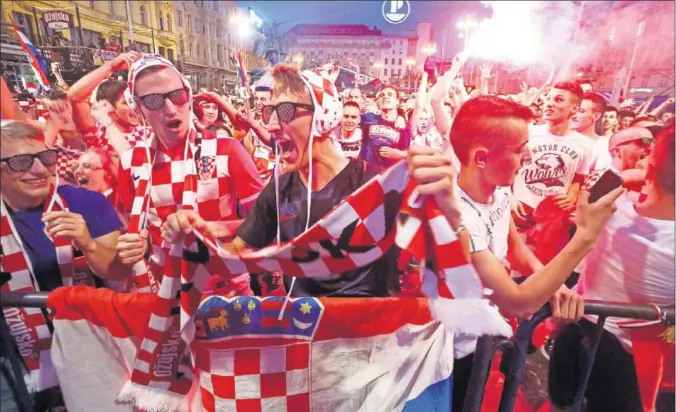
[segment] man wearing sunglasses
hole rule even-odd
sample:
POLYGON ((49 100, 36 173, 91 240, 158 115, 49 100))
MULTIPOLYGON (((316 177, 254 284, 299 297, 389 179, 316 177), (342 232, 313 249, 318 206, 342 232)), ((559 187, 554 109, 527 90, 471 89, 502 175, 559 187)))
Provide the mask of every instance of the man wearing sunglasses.
POLYGON ((389 85, 385 85, 376 93, 376 101, 381 114, 368 113, 363 115, 361 121, 363 136, 363 143, 361 155, 362 159, 378 168, 385 169, 393 165, 398 161, 405 158, 411 139, 410 129, 397 124, 399 102, 397 90, 389 85))
POLYGON ((628 189, 636 199, 645 183, 647 170, 646 162, 653 148, 653 136, 651 132, 645 128, 635 127, 630 127, 619 131, 612 135, 609 141, 609 152, 612 159, 611 166, 618 171, 623 180, 623 186, 628 189))
MULTIPOLYGON (((0 131, 0 177, 1 191, 0 256, 0 284, 3 290, 28 292, 37 291, 49 292, 63 285, 100 284, 94 274, 104 279, 121 280, 112 277, 120 273, 115 248, 122 224, 113 207, 102 194, 66 184, 53 189, 53 181, 58 152, 45 146, 43 132, 37 127, 18 121, 3 122, 0 131)), ((21 347, 22 367, 31 371, 24 376, 28 385, 37 384, 37 391, 34 395, 35 410, 51 410, 62 403, 53 371, 48 365, 49 353, 49 321, 38 312, 20 308, 3 308, 13 336, 12 342, 3 342, 5 349, 14 350, 14 344, 21 347)), ((11 387, 4 379, 5 374, 0 372, 0 397, 3 410, 19 410, 5 403, 7 390, 11 387)), ((7 367, 5 353, 0 352, 0 368, 7 367)))
MULTIPOLYGON (((278 178, 279 196, 277 201, 275 180, 271 181, 260 194, 252 210, 237 231, 237 237, 223 247, 234 253, 252 248, 259 249, 273 244, 279 230, 281 242, 288 242, 302 233, 375 175, 377 171, 361 160, 346 158, 333 140, 332 133, 339 122, 342 109, 342 103, 334 86, 325 90, 330 81, 328 77, 305 72, 300 73, 295 65, 278 64, 272 70, 271 75, 274 83, 271 104, 262 108, 263 121, 268 124, 268 131, 272 134, 279 151, 278 157, 285 165, 286 172, 278 178), (316 98, 319 93, 322 97, 321 101, 316 98)), ((284 285, 292 296, 328 296, 341 297, 362 296, 387 296, 390 292, 390 286, 397 281, 396 252, 393 247, 388 254, 372 264, 362 268, 342 273, 328 280, 298 278, 293 281, 291 277, 284 276, 284 285)), ((180 211, 180 227, 167 235, 205 225, 203 220, 194 218, 190 212, 180 211)))
MULTIPOLYGON (((157 56, 145 56, 130 68, 131 91, 142 115, 152 132, 146 139, 124 153, 121 158, 121 169, 119 174, 118 195, 121 212, 126 215, 131 214, 138 183, 141 179, 139 170, 150 161, 150 201, 147 207, 148 221, 147 231, 122 235, 118 247, 119 255, 127 265, 133 265, 142 259, 147 250, 151 250, 150 260, 152 273, 162 273, 163 252, 161 248, 163 234, 170 233, 166 238, 171 243, 182 242, 182 232, 173 230, 179 227, 176 213, 184 201, 184 192, 190 190, 195 192, 195 198, 190 206, 195 207, 190 218, 198 218, 209 222, 210 228, 224 221, 234 220, 248 212, 253 205, 263 185, 251 158, 236 140, 225 137, 219 137, 209 130, 197 131, 191 126, 191 112, 192 98, 188 82, 171 63, 157 56), (196 189, 185 186, 186 177, 193 166, 197 170, 198 178, 196 189), (148 160, 146 149, 154 152, 148 160), (148 249, 147 239, 153 247, 148 249)), ((236 287, 239 294, 250 294, 248 274, 231 281, 228 287, 236 287)))

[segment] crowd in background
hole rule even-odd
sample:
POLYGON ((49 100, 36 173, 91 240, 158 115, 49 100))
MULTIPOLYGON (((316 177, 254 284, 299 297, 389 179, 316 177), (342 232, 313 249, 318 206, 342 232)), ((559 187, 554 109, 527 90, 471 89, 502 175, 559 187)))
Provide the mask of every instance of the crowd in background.
MULTIPOLYGON (((518 94, 489 94, 490 65, 482 66, 481 84, 467 88, 455 67, 442 75, 424 73, 417 92, 407 96, 391 85, 383 85, 375 95, 364 95, 358 87, 341 91, 342 108, 336 127, 326 133, 334 150, 352 165, 365 163, 370 171, 347 191, 353 191, 377 172, 426 153, 422 147, 446 154, 459 190, 464 229, 468 230, 473 263, 481 278, 510 277, 551 301, 558 319, 575 322, 549 341, 547 351, 553 362, 549 396, 558 407, 568 406, 573 395, 565 381, 571 367, 566 361, 585 349, 574 336, 592 336, 594 319, 583 318, 583 298, 638 303, 674 304, 674 210, 674 98, 655 107, 651 99, 638 105, 629 98, 612 107, 585 79, 531 86, 524 82, 518 94), (607 209, 617 200, 615 216, 604 216, 596 228, 589 220, 602 213, 588 204, 590 190, 609 168, 621 176, 625 191, 610 191, 607 209), (569 269, 564 262, 591 231, 594 239, 580 248, 591 257, 569 269), (565 280, 564 286, 538 288, 535 273, 565 280)), ((98 219, 88 227, 92 239, 118 230, 125 234, 134 195, 133 178, 133 149, 161 127, 167 134, 186 127, 179 115, 167 114, 163 106, 190 107, 189 120, 201 139, 231 140, 224 144, 231 180, 224 183, 229 201, 221 192, 214 221, 245 223, 238 229, 220 227, 230 241, 235 233, 249 246, 263 247, 272 240, 261 236, 278 229, 261 215, 267 186, 281 173, 280 187, 297 187, 292 177, 307 147, 285 128, 315 106, 304 101, 280 102, 279 93, 296 94, 279 90, 280 83, 293 81, 278 68, 250 87, 247 98, 191 89, 186 84, 166 93, 144 95, 112 75, 131 68, 142 56, 129 50, 67 87, 55 89, 48 97, 12 92, 2 80, 2 119, 22 124, 3 124, 3 186, 17 174, 43 166, 55 168, 58 185, 70 185, 102 194, 121 223, 107 227, 98 219), (32 133, 38 135, 55 159, 35 155, 27 168, 15 165, 5 151, 7 141, 32 133)), ((609 320, 587 399, 592 410, 640 410, 640 399, 628 334, 609 320)), ((417 269, 411 265, 403 266, 385 266, 397 274, 380 288, 354 288, 363 275, 356 275, 339 285, 300 283, 294 289, 299 295, 320 296, 422 296, 417 269)), ((229 296, 250 294, 283 296, 295 285, 279 273, 260 273, 227 282, 214 277, 207 292, 229 296)), ((122 261, 137 262, 150 253, 144 242, 152 245, 171 237, 172 214, 157 213, 170 227, 139 234, 113 245, 122 261), (142 238, 140 253, 135 245, 142 238)), ((526 316, 538 309, 542 302, 504 295, 497 286, 496 304, 513 315, 526 316)), ((327 186, 335 193, 344 190, 325 181, 313 196, 320 205, 327 186)), ((61 282, 41 276, 40 290, 51 290, 61 282)), ((472 361, 471 351, 457 362, 458 372, 472 361)), ((211 173, 208 164, 198 163, 198 172, 211 173)), ((121 47, 112 41, 104 49, 119 52, 121 47)), ((31 182, 15 183, 16 193, 31 182)), ((173 225, 183 228, 178 212, 173 225)), ((293 238, 302 227, 281 238, 293 238)), ((335 68, 328 64, 323 69, 330 73, 335 68)), ((362 173, 347 166, 353 176, 362 173)), ((100 199, 86 198, 98 205, 100 199)), ((456 402, 461 411, 462 397, 456 402)))

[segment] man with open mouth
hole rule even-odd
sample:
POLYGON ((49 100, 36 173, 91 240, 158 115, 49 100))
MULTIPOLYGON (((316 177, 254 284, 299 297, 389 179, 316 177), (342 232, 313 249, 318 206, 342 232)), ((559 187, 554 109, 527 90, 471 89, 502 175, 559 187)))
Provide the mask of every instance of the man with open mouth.
MULTIPOLYGON (((171 63, 159 56, 145 55, 130 67, 129 86, 136 106, 145 122, 150 126, 152 133, 134 147, 122 153, 119 180, 119 203, 122 213, 131 217, 139 217, 139 208, 147 213, 147 227, 137 223, 138 219, 130 220, 130 233, 121 236, 118 245, 119 257, 130 267, 142 261, 145 254, 150 253, 150 273, 161 275, 166 256, 162 248, 162 237, 170 244, 183 242, 184 233, 177 218, 179 209, 192 209, 192 217, 207 221, 210 229, 224 222, 237 219, 239 214, 246 215, 253 205, 263 185, 252 161, 244 149, 236 140, 219 136, 208 130, 196 131, 191 120, 193 97, 189 83, 171 63), (150 199, 137 209, 135 199, 145 196, 150 199)), ((219 293, 251 294, 248 275, 242 275, 222 284, 219 293)))
MULTIPOLYGON (((259 249, 272 244, 280 231, 280 242, 287 242, 297 237, 377 174, 375 169, 360 159, 348 159, 334 142, 332 134, 342 117, 343 105, 335 86, 327 73, 300 72, 295 65, 278 64, 271 71, 273 82, 272 97, 269 105, 263 107, 262 117, 278 148, 278 157, 285 165, 286 173, 280 176, 277 183, 272 179, 258 197, 252 210, 238 229, 236 238, 223 246, 232 253, 252 248, 259 249), (275 192, 276 184, 279 188, 278 200, 275 192)), ((397 251, 394 247, 377 261, 364 267, 338 274, 326 280, 284 277, 284 285, 290 296, 312 296, 355 297, 389 296, 398 286, 397 251)), ((185 229, 205 225, 193 212, 180 211, 185 229)))

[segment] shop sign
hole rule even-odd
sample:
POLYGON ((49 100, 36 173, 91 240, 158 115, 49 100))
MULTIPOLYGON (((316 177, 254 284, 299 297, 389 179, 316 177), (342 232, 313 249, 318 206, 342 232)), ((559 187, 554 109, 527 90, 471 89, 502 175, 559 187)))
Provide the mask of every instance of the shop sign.
POLYGON ((44 12, 43 19, 49 28, 56 29, 65 29, 73 26, 73 19, 71 14, 61 11, 55 10, 44 12))

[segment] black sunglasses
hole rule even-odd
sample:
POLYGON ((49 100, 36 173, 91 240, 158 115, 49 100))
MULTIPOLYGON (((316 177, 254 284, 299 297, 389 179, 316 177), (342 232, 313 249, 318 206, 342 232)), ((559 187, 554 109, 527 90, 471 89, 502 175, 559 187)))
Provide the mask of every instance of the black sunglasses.
POLYGON ((38 153, 32 154, 22 154, 0 159, 0 162, 5 162, 11 171, 16 172, 24 172, 29 170, 33 165, 35 158, 38 158, 45 167, 50 167, 57 163, 58 151, 54 149, 49 149, 38 153))
POLYGON ((310 104, 306 104, 289 102, 283 102, 276 105, 267 105, 262 108, 262 117, 265 124, 269 123, 273 113, 276 112, 278 117, 279 122, 288 123, 298 116, 296 114, 296 109, 299 108, 310 110, 314 110, 314 106, 310 104))
POLYGON ((181 106, 185 104, 189 101, 190 95, 189 91, 186 87, 178 89, 163 94, 161 93, 154 93, 139 97, 139 99, 148 110, 154 111, 162 109, 164 107, 167 97, 174 105, 181 106))

